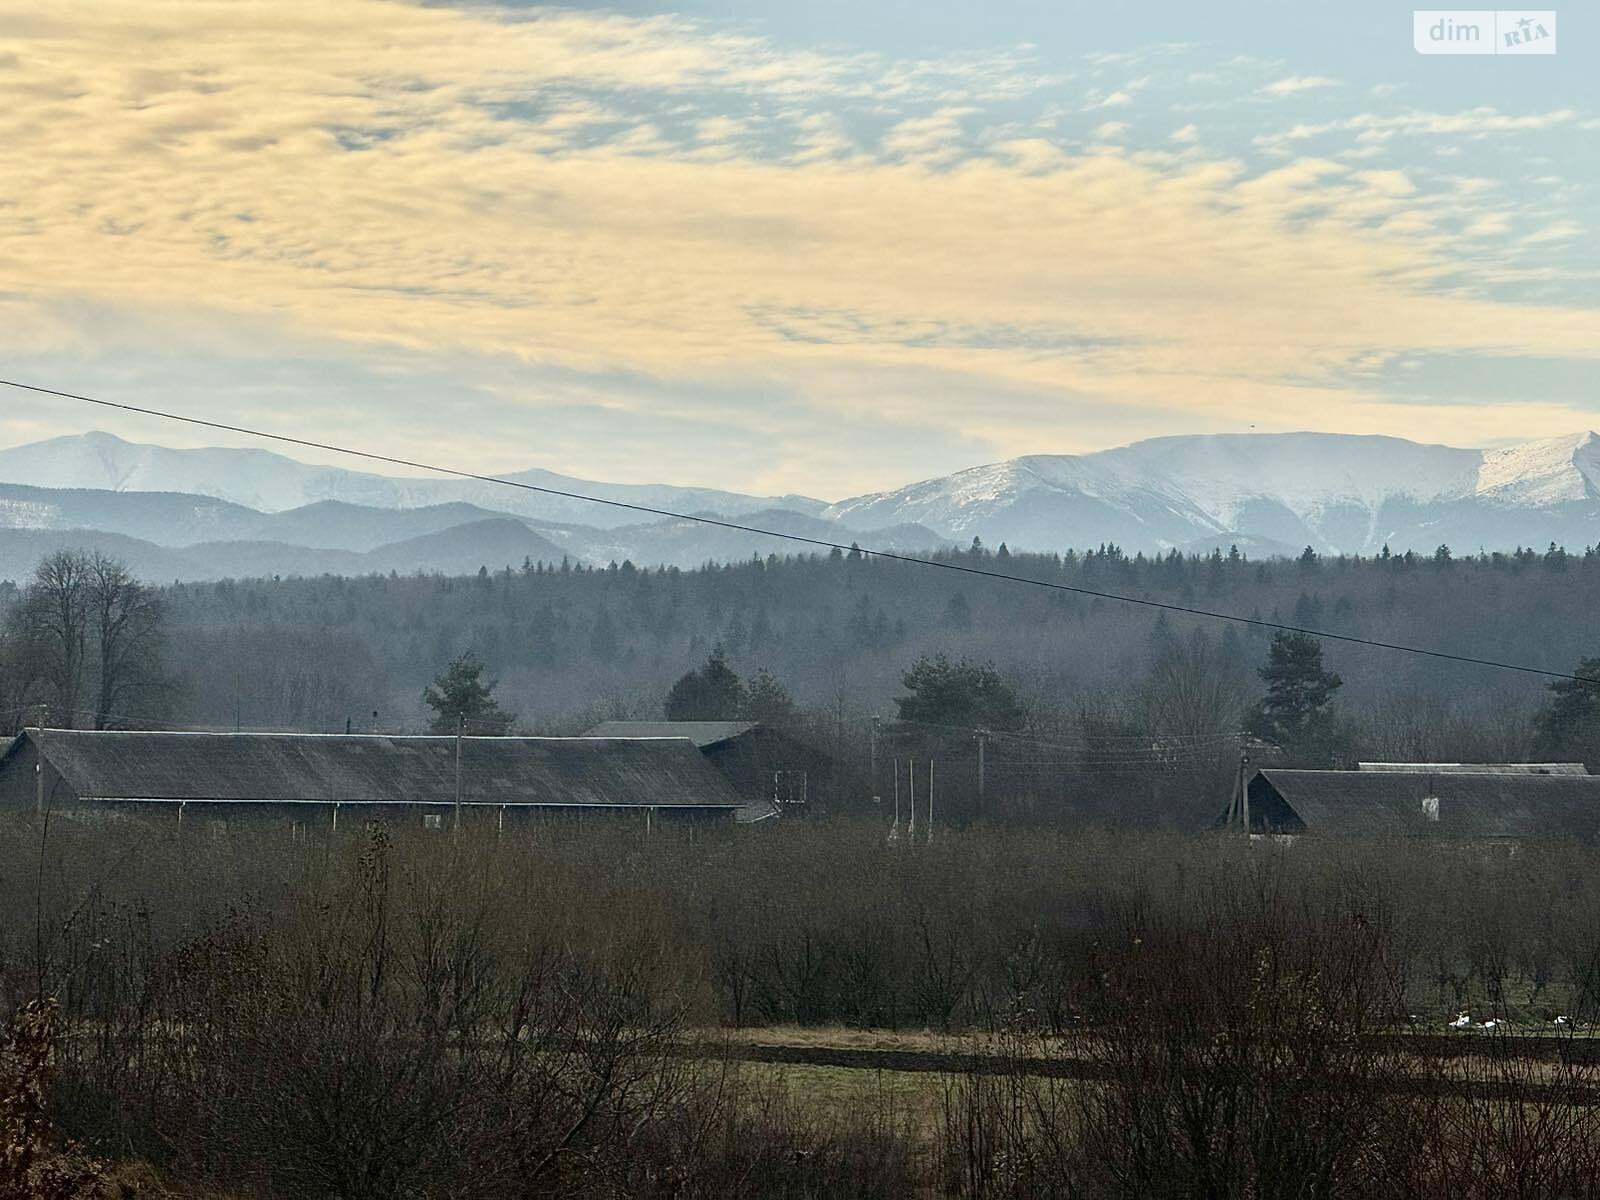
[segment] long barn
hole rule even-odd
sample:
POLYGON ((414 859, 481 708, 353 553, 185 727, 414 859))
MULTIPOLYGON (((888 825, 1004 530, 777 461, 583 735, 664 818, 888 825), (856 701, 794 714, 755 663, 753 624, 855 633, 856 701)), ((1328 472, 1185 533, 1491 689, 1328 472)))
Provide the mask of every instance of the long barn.
MULTIPOLYGON (((457 741, 454 737, 174 732, 103 732, 29 729, 0 754, 0 804, 9 809, 89 817, 116 814, 176 823, 203 821, 218 830, 234 820, 279 820, 303 827, 335 828, 352 818, 443 829, 452 824, 457 792, 457 741)), ((504 823, 539 816, 595 813, 634 814, 642 821, 731 821, 743 801, 689 739, 468 737, 460 740, 460 796, 464 819, 504 823)))
MULTIPOLYGON (((1449 840, 1515 842, 1538 839, 1595 839, 1600 836, 1600 776, 1560 772, 1366 770, 1340 771, 1263 768, 1248 783, 1249 821, 1251 833, 1382 838, 1401 836, 1437 837, 1449 840)), ((1237 824, 1238 814, 1231 806, 1218 825, 1237 824)))

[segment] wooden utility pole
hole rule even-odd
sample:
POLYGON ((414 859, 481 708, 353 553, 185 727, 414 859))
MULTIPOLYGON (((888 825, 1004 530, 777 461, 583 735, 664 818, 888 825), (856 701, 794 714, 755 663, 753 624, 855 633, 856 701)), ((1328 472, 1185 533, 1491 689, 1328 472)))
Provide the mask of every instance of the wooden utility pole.
POLYGON ((48 718, 48 707, 42 707, 35 742, 36 816, 42 816, 44 809, 44 728, 48 718))
POLYGON ((458 719, 458 727, 455 750, 455 783, 453 836, 459 839, 461 827, 462 807, 462 755, 466 718, 463 713, 458 719))
POLYGON ((1251 829, 1250 820, 1247 773, 1249 761, 1248 751, 1242 749, 1240 755, 1237 788, 1243 831, 1248 836, 1251 829))
POLYGON ((988 737, 987 731, 980 730, 977 734, 977 793, 980 807, 985 797, 986 787, 986 744, 988 737))
POLYGON ((881 804, 881 798, 877 785, 878 781, 877 768, 880 717, 876 713, 871 717, 870 732, 869 771, 869 788, 874 804, 881 804))
POLYGON ((916 813, 915 800, 915 760, 912 756, 908 761, 908 786, 909 808, 908 841, 914 843, 916 832, 915 817, 916 813))
POLYGON ((898 759, 892 759, 893 784, 894 821, 891 832, 891 841, 898 841, 900 833, 900 795, 898 765, 898 759))
POLYGON ((935 759, 930 759, 928 766, 928 825, 926 839, 931 845, 933 839, 934 815, 935 759))

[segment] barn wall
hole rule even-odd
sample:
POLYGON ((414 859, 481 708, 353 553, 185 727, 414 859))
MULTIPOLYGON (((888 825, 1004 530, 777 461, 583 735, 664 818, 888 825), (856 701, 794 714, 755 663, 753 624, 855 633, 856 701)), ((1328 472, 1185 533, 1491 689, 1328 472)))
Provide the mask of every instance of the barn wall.
MULTIPOLYGON (((180 807, 177 803, 125 801, 88 804, 80 817, 86 817, 88 807, 152 825, 217 836, 238 832, 280 829, 288 836, 322 835, 334 831, 335 805, 323 802, 287 803, 243 803, 235 801, 190 801, 180 807)), ((503 816, 499 805, 463 805, 463 824, 469 829, 521 829, 554 822, 646 825, 646 809, 506 806, 503 816)), ((362 829, 370 822, 383 821, 390 829, 448 834, 454 823, 454 805, 362 804, 338 805, 337 828, 344 832, 362 829), (437 824, 426 823, 429 816, 437 818, 437 824)), ((726 810, 674 806, 655 809, 651 822, 656 825, 733 824, 733 812, 726 810)))
POLYGON ((1264 776, 1258 774, 1251 779, 1248 786, 1251 828, 1254 833, 1301 833, 1305 831, 1305 824, 1264 776))
MULTIPOLYGON (((765 802, 772 798, 774 772, 806 773, 805 791, 813 802, 819 798, 828 782, 830 765, 825 757, 776 731, 759 729, 752 732, 706 748, 704 752, 709 761, 726 777, 744 800, 765 802)), ((799 780, 789 780, 796 792, 793 799, 800 800, 799 780)))
POLYGON ((24 742, 15 746, 12 751, 0 765, 0 807, 5 811, 32 811, 35 806, 34 764, 37 759, 31 746, 24 742))
MULTIPOLYGON (((0 765, 0 811, 33 813, 38 805, 38 794, 35 770, 37 751, 30 738, 22 738, 0 765)), ((47 760, 44 771, 44 796, 54 813, 76 805, 76 795, 47 760)))

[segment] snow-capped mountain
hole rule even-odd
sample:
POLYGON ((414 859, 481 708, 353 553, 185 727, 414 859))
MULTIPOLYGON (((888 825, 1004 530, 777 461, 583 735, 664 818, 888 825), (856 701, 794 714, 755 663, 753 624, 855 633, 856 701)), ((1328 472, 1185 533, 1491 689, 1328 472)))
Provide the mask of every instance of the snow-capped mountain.
MULTIPOLYGON (((1092 454, 1027 456, 828 505, 805 497, 763 498, 710 489, 594 483, 536 470, 507 478, 679 513, 710 515, 807 537, 910 552, 978 537, 1018 549, 1062 550, 1115 542, 1128 550, 1204 552, 1235 541, 1250 554, 1295 553, 1308 543, 1323 552, 1430 551, 1443 542, 1459 552, 1557 542, 1575 549, 1600 542, 1600 435, 1584 433, 1489 451, 1420 444, 1396 438, 1297 433, 1165 437, 1092 454)), ((402 478, 314 466, 261 450, 176 450, 92 434, 0 451, 0 539, 18 543, 17 562, 33 552, 32 533, 108 535, 150 544, 149 558, 169 566, 154 550, 193 549, 173 570, 232 573, 241 564, 271 564, 271 571, 395 569, 391 560, 435 570, 475 561, 494 567, 559 551, 579 561, 693 564, 783 550, 785 544, 758 535, 474 481, 402 478)))
POLYGON ((1225 542, 1234 534, 1296 548, 1309 544, 1328 552, 1372 552, 1383 546, 1429 550, 1444 542, 1462 550, 1556 541, 1578 546, 1600 542, 1600 436, 1590 432, 1489 451, 1420 444, 1394 438, 1308 433, 1161 437, 1104 452, 1070 456, 1028 456, 830 505, 823 516, 852 523, 889 524, 917 522, 964 541, 974 535, 1024 548, 1059 549, 1114 541, 1131 550, 1225 542))
MULTIPOLYGON (((183 493, 216 498, 265 513, 278 513, 328 500, 373 508, 407 509, 455 503, 546 521, 574 521, 605 529, 646 519, 637 512, 471 480, 390 476, 304 463, 261 449, 178 449, 128 442, 107 433, 95 432, 0 450, 0 482, 48 488, 183 493)), ((726 515, 775 506, 815 515, 825 503, 803 496, 761 497, 708 489, 646 484, 610 484, 583 480, 533 468, 504 477, 516 482, 676 512, 704 512, 726 515)))
POLYGON ((1585 432, 1486 453, 1476 478, 1474 494, 1507 505, 1519 504, 1534 507, 1551 507, 1572 503, 1592 503, 1600 491, 1600 434, 1585 432))

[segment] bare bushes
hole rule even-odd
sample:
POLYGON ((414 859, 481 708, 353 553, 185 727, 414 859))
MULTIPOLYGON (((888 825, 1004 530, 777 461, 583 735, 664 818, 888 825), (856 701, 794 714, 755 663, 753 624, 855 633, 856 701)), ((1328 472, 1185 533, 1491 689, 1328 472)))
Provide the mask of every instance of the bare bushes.
POLYGON ((1077 1194, 1322 1195, 1362 1161, 1385 1122, 1385 1093, 1373 1080, 1386 1063, 1363 1038, 1396 1009, 1396 982, 1384 971, 1380 934, 1362 912, 1312 912, 1280 893, 1281 862, 1228 864, 1243 876, 1217 874, 1201 883, 1183 909, 1131 898, 1106 930, 1078 995, 1080 1022, 1062 1037, 1038 1041, 1021 1030, 1004 1034, 998 1048, 1014 1068, 993 1077, 970 1079, 950 1095, 947 1110, 952 1145, 962 1146, 958 1172, 967 1195, 1077 1194), (1031 1076, 1020 1059, 1030 1044, 1037 1059, 1073 1062, 1075 1079, 1031 1076))
POLYGON ((914 847, 886 845, 877 827, 780 828, 727 839, 618 828, 462 838, 348 829, 328 846, 283 837, 77 828, 63 820, 41 853, 36 829, 0 827, 0 988, 10 1014, 43 993, 59 1004, 39 1111, 56 1122, 29 1143, 58 1149, 71 1136, 110 1160, 142 1159, 197 1186, 256 1196, 859 1196, 931 1193, 996 1197, 1185 1194, 1280 1196, 1587 1195, 1600 1172, 1600 1083, 1579 1026, 1592 998, 1599 875, 1582 849, 1532 846, 1510 860, 1397 846, 1268 846, 1227 840, 967 831, 914 847), (933 1063, 950 1081, 936 1130, 870 1101, 838 1114, 757 1069, 740 1070, 705 1032, 721 1021, 772 1019, 978 1030, 970 1063, 933 1063), (1446 1032, 1444 1004, 1471 1007, 1471 1035, 1446 1032))
POLYGON ((909 1190, 913 1142, 891 1121, 826 1120, 791 1102, 778 1084, 749 1079, 698 1038, 705 972, 670 906, 661 904, 637 840, 596 831, 610 851, 608 874, 562 859, 530 840, 399 838, 377 825, 332 846, 281 855, 270 841, 153 838, 120 873, 65 833, 50 847, 57 883, 38 910, 45 937, 11 923, 9 985, 16 996, 39 980, 68 1001, 47 1042, 62 1070, 51 1094, 73 1133, 116 1157, 148 1160, 172 1176, 239 1193, 286 1197, 876 1195, 909 1190), (76 869, 89 863, 98 874, 79 887, 76 869))
MULTIPOLYGON (((644 1121, 679 1102, 689 1085, 685 1059, 670 1053, 682 1037, 682 994, 650 939, 652 922, 642 919, 595 938, 573 938, 560 920, 541 925, 499 897, 477 862, 451 853, 398 856, 385 830, 374 826, 352 867, 319 870, 274 913, 227 912, 145 964, 140 1019, 81 1055, 82 1097, 106 1113, 148 1113, 143 1150, 167 1147, 174 1168, 227 1183, 253 1182, 265 1195, 352 1196, 577 1194, 604 1181, 644 1121)), ((82 1004, 85 1019, 117 1007, 119 995, 107 992, 82 1004)))
POLYGON ((104 1165, 58 1135, 48 1110, 48 1092, 55 1070, 55 1048, 59 1033, 59 1010, 51 1000, 26 1003, 13 1017, 0 1042, 0 1197, 4 1200, 78 1200, 96 1195, 107 1174, 104 1165))
POLYGON ((1396 953, 1396 915, 1382 888, 1333 875, 1320 881, 1286 856, 1223 859, 1184 890, 1181 906, 1167 896, 1131 894, 1110 922, 1072 1001, 1079 1020, 1062 1036, 1041 1035, 1026 1015, 976 1044, 972 1068, 948 1087, 944 1107, 947 1192, 974 1197, 1207 1195, 1264 1197, 1590 1195, 1600 1158, 1600 1077, 1580 1039, 1540 1060, 1525 1037, 1489 1031, 1454 1040, 1433 1032, 1407 1033, 1405 956, 1396 953))

